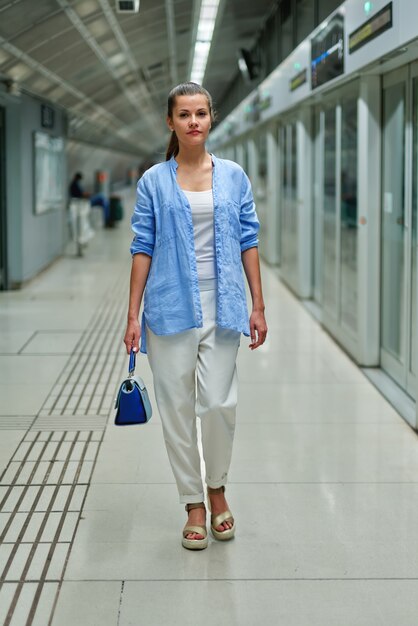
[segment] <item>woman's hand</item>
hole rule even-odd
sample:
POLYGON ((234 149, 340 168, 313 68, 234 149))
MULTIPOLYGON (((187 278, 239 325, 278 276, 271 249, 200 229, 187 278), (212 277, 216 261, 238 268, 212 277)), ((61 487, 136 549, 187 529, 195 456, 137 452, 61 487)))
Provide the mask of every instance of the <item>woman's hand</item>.
POLYGON ((264 343, 266 338, 267 332, 267 326, 264 314, 264 312, 260 310, 253 310, 253 311, 250 317, 250 328, 251 342, 248 347, 252 350, 257 348, 264 343))
POLYGON ((126 347, 127 353, 130 354, 132 348, 135 352, 139 352, 139 343, 141 332, 141 328, 138 320, 129 320, 127 326, 124 338, 124 342, 126 347))

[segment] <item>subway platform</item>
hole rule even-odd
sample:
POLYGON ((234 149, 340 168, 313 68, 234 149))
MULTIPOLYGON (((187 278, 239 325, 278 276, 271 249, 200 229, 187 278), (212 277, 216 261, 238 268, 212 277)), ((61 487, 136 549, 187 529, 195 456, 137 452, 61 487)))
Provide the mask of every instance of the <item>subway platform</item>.
POLYGON ((418 437, 266 265, 262 269, 269 332, 267 344, 252 354, 242 338, 238 364, 240 385, 237 430, 227 498, 237 522, 237 538, 225 545, 210 539, 209 548, 197 554, 181 547, 181 530, 187 517, 179 502, 164 446, 147 357, 140 355, 137 368, 149 388, 155 416, 144 427, 120 428, 113 425, 115 391, 126 371, 127 359, 122 342, 128 296, 130 227, 127 218, 117 229, 98 232, 80 259, 70 252, 20 291, 0 293, 0 626, 10 626, 254 626, 260 623, 289 626, 416 626, 418 609, 418 437))

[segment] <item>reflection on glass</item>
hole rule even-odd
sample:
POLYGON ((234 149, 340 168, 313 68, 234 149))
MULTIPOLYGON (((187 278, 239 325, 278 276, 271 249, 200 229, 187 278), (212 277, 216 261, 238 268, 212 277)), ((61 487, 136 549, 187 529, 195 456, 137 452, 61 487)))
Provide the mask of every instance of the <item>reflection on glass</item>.
POLYGON ((353 99, 345 100, 342 105, 341 152, 341 201, 340 205, 341 215, 340 292, 340 298, 341 322, 356 332, 357 326, 357 187, 357 99, 353 99))
POLYGON ((325 110, 324 139, 324 183, 323 191, 324 213, 324 239, 323 274, 323 292, 324 306, 336 315, 336 201, 336 115, 335 106, 325 110))
POLYGON ((417 291, 416 287, 417 275, 417 253, 416 249, 417 243, 417 216, 418 194, 418 79, 414 78, 414 86, 413 141, 413 159, 412 200, 411 223, 411 322, 411 330, 410 335, 411 347, 410 352, 411 356, 410 361, 410 369, 413 374, 417 374, 417 327, 416 323, 417 307, 417 291))
POLYGON ((257 212, 260 222, 260 238, 265 237, 266 214, 267 192, 267 139, 264 133, 259 136, 257 144, 257 184, 255 196, 255 201, 257 208, 257 212))
POLYGON ((404 129, 405 103, 405 89, 404 84, 396 84, 384 90, 383 109, 384 130, 383 141, 382 202, 382 299, 381 307, 382 325, 382 347, 400 362, 404 364, 404 343, 402 339, 404 331, 404 290, 405 278, 404 255, 404 129))
POLYGON ((297 235, 298 231, 297 224, 297 133, 296 122, 284 128, 283 154, 282 187, 283 192, 282 201, 282 226, 281 230, 282 240, 282 265, 287 269, 288 275, 296 276, 297 270, 297 256, 298 246, 297 235))
POLYGON ((322 114, 319 108, 315 114, 314 120, 315 136, 314 178, 313 198, 314 202, 313 206, 314 210, 314 226, 313 249, 313 262, 314 266, 313 279, 314 296, 316 301, 322 305, 322 253, 323 249, 322 242, 322 224, 321 220, 322 210, 322 191, 320 182, 322 178, 322 151, 321 118, 322 114))

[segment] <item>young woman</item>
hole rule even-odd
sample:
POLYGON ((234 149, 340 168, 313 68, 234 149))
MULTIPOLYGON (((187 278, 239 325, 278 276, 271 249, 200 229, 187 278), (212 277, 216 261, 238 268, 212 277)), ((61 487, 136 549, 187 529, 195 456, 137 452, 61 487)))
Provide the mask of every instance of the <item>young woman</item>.
POLYGON ((211 531, 216 540, 230 540, 235 534, 235 524, 224 495, 231 458, 237 398, 236 359, 241 333, 251 337, 250 349, 254 350, 265 341, 267 330, 264 311, 257 244, 258 223, 249 180, 241 167, 230 161, 219 159, 207 152, 205 145, 214 117, 211 95, 199 85, 189 82, 177 86, 169 93, 167 123, 172 133, 166 161, 147 170, 138 183, 136 205, 131 224, 135 235, 131 248, 133 257, 127 329, 124 340, 128 352, 132 349, 147 352, 153 374, 155 393, 168 454, 179 492, 180 502, 186 504, 188 522, 183 530, 182 545, 189 549, 203 549, 208 545, 203 487, 197 441, 196 415, 201 418, 202 446, 206 469, 205 480, 211 512, 211 531), (248 280, 253 306, 249 321, 247 309, 242 264, 248 280), (144 309, 140 326, 138 317, 144 291, 144 309))

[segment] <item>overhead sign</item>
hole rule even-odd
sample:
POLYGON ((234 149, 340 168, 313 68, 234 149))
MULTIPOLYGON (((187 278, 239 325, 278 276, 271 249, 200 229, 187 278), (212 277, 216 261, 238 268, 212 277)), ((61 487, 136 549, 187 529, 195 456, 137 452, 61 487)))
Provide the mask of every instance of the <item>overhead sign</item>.
POLYGON ((315 34, 311 41, 311 74, 312 90, 335 78, 344 73, 344 18, 341 13, 337 13, 329 19, 321 30, 315 34))
POLYGON ((305 68, 291 79, 289 82, 290 86, 290 91, 294 91, 302 85, 307 82, 307 69, 305 68))
POLYGON ((374 39, 393 26, 393 13, 392 2, 391 2, 383 8, 352 33, 349 36, 348 46, 350 54, 354 52, 374 39))

